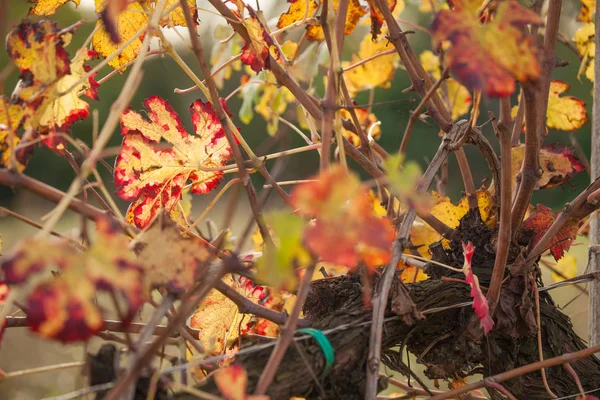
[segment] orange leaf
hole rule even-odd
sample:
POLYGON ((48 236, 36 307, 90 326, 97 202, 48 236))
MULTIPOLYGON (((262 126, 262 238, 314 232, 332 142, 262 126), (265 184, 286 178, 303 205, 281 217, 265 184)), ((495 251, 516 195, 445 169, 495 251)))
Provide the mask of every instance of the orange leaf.
MULTIPOLYGON (((540 151, 540 166, 542 170, 542 175, 536 184, 536 188, 547 188, 560 185, 566 182, 579 172, 585 170, 585 166, 573 155, 573 149, 552 143, 551 145, 543 146, 540 151)), ((520 171, 524 156, 525 149, 525 145, 522 145, 512 148, 512 175, 516 178, 520 171)), ((514 183, 512 187, 517 187, 514 183)))
POLYGON ((306 229, 304 238, 308 248, 325 262, 343 265, 353 269, 361 260, 372 269, 389 261, 391 243, 394 236, 394 230, 388 218, 377 218, 372 211, 372 202, 366 189, 362 188, 357 177, 348 173, 341 166, 337 166, 317 177, 318 181, 298 185, 294 190, 291 197, 291 204, 298 209, 300 213, 315 216, 317 220, 306 229))
POLYGON ((224 166, 231 155, 231 150, 221 124, 211 105, 197 100, 190 107, 195 134, 187 133, 175 111, 167 101, 157 96, 152 96, 144 101, 150 122, 134 111, 128 110, 121 115, 121 126, 124 137, 122 147, 115 165, 115 182, 118 196, 126 200, 134 201, 128 209, 127 219, 139 227, 146 227, 161 209, 172 210, 181 199, 183 187, 191 181, 191 192, 198 194, 208 193, 217 186, 223 174, 219 171, 206 171, 202 169, 224 166))
MULTIPOLYGON (((358 107, 354 109, 357 116, 361 128, 366 135, 370 133, 372 139, 376 140, 380 138, 381 134, 381 129, 379 124, 377 124, 378 120, 375 114, 369 112, 368 108, 360 108, 358 107)), ((353 122, 350 112, 346 109, 340 109, 340 115, 343 121, 342 130, 342 135, 352 143, 356 147, 360 147, 360 138, 358 134, 354 132, 355 128, 353 122)))
POLYGON ((493 21, 481 24, 478 9, 481 4, 480 0, 455 0, 453 10, 443 10, 438 13, 432 25, 432 30, 435 48, 440 46, 443 41, 448 40, 453 44, 446 54, 448 64, 461 83, 472 89, 481 89, 489 96, 508 96, 515 91, 515 79, 524 82, 537 78, 540 72, 536 51, 531 38, 522 32, 528 24, 539 25, 542 21, 536 13, 521 6, 514 0, 499 2, 493 21))
POLYGON ((588 120, 588 115, 583 101, 571 96, 559 96, 563 93, 569 90, 570 86, 566 83, 561 81, 552 81, 550 85, 547 113, 547 119, 546 123, 548 128, 569 131, 576 130, 585 124, 588 120))
MULTIPOLYGON (((358 0, 350 0, 348 6, 348 13, 347 11, 344 30, 344 34, 347 35, 354 31, 359 21, 366 13, 366 8, 362 6, 358 0)), ((307 26, 307 39, 310 41, 321 41, 325 38, 322 27, 318 24, 316 25, 307 26)), ((337 14, 339 4, 339 0, 333 0, 333 8, 335 13, 337 14)))
MULTIPOLYGON (((551 209, 539 203, 532 214, 523 223, 521 229, 525 232, 532 236, 532 241, 531 246, 534 248, 555 220, 557 214, 553 213, 551 209)), ((557 262, 570 248, 572 243, 576 238, 579 226, 579 219, 571 219, 565 224, 551 240, 549 244, 550 251, 557 262)))
POLYGON ((484 330, 484 334, 487 335, 494 325, 494 322, 489 313, 489 306, 486 298, 483 294, 480 287, 478 277, 473 273, 472 266, 472 259, 475 248, 470 241, 467 245, 463 243, 464 259, 463 272, 465 275, 465 280, 471 287, 471 296, 473 299, 473 307, 480 321, 480 327, 484 330))

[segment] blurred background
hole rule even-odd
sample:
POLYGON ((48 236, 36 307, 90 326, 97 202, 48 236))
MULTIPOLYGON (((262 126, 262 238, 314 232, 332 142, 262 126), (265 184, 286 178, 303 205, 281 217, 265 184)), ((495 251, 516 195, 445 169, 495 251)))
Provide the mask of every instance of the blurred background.
MULTIPOLYGON (((36 338, 24 328, 8 329, 0 349, 0 370, 11 371, 81 359, 86 350, 85 346, 64 346, 36 338)), ((142 100, 151 95, 158 95, 170 101, 185 126, 191 129, 191 122, 187 108, 201 93, 175 94, 174 88, 185 89, 194 84, 167 55, 151 57, 144 65, 144 79, 130 106, 135 110, 142 110, 142 100)), ((391 153, 396 153, 410 112, 419 102, 417 94, 400 92, 410 85, 407 74, 399 68, 390 89, 376 89, 374 99, 384 104, 373 106, 373 111, 382 123, 380 145, 391 153)), ((81 378, 69 370, 13 380, 0 384, 0 399, 30 400, 72 390, 81 378)), ((251 123, 245 126, 237 116, 243 100, 235 94, 228 103, 242 134, 260 155, 286 148, 303 146, 303 141, 296 135, 284 134, 274 137, 268 135, 265 122, 260 115, 255 115, 251 123)), ((64 191, 76 175, 64 159, 45 148, 37 148, 24 173, 64 191)), ((83 19, 84 24, 79 28, 67 49, 72 56, 93 30, 97 17, 92 0, 82 0, 78 9, 70 2, 51 17, 62 28, 83 19)), ((570 64, 553 72, 553 79, 564 80, 572 86, 568 94, 585 101, 591 118, 592 84, 583 77, 581 81, 576 78, 580 61, 571 49, 559 42, 556 55, 570 64)), ((0 187, 0 205, 6 207, 37 221, 52 209, 53 204, 22 190, 13 191, 9 188, 0 187)), ((425 167, 439 145, 438 129, 432 124, 416 123, 407 151, 407 159, 416 161, 425 167)), ((584 171, 566 185, 537 191, 532 203, 541 202, 558 210, 589 183, 589 175, 584 171)), ((318 167, 317 152, 307 152, 286 158, 286 167, 279 180, 302 179, 316 172, 318 167)), ((101 127, 127 76, 127 71, 110 79, 99 88, 99 101, 90 103, 90 110, 97 109, 101 127)), ((0 213, 0 233, 4 242, 3 251, 9 250, 14 243, 26 236, 35 233, 35 229, 0 213)), ((577 331, 583 338, 587 338, 587 298, 585 293, 564 310, 573 318, 577 331)), ((199 9, 199 30, 205 46, 212 46, 215 27, 226 24, 222 18, 199 9)), ((575 21, 580 2, 564 2, 560 31, 567 38, 571 38, 580 24, 575 21)), ((199 74, 195 58, 183 45, 181 37, 188 39, 187 28, 165 29, 168 37, 191 68, 199 74)), ((466 149, 476 183, 491 178, 485 161, 475 147, 469 145, 466 149)), ((454 157, 450 157, 447 193, 453 200, 458 200, 463 189, 461 177, 454 157)), ((406 6, 400 17, 425 27, 429 27, 431 15, 418 12, 418 0, 406 0, 406 6)), ((31 4, 24 1, 9 1, 8 32, 26 17, 31 4)), ((278 17, 288 6, 284 0, 260 0, 261 5, 270 26, 275 26, 278 17)), ((232 227, 234 235, 239 234, 251 216, 246 199, 241 195, 232 227)), ((345 41, 344 60, 351 60, 351 53, 356 53, 361 40, 370 27, 362 24, 345 41)), ((91 144, 92 117, 72 125, 73 136, 91 144)), ((409 38, 417 53, 431 48, 430 36, 417 29, 409 38)), ((68 212, 55 230, 68 235, 79 228, 79 218, 68 212)), ((583 237, 570 253, 576 254, 579 274, 584 270, 587 259, 587 246, 583 237)), ((573 133, 585 153, 589 156, 591 123, 573 133)), ((559 304, 563 305, 582 292, 573 287, 554 291, 553 295, 559 304)), ((550 131, 544 144, 559 143, 570 145, 569 132, 550 131)), ((239 86, 242 74, 235 71, 220 92, 223 98, 239 86)), ((192 216, 200 214, 214 194, 193 197, 192 216)), ((209 215, 219 228, 227 202, 225 197, 209 215)), ((488 110, 498 113, 497 101, 484 99, 479 123, 483 123, 488 110)), ((18 71, 12 73, 4 84, 4 92, 10 95, 18 80, 18 71)), ((10 62, 4 47, 0 53, 0 71, 10 62)), ((497 150, 497 142, 488 124, 483 132, 497 150)), ((104 181, 113 193, 112 178, 106 169, 101 169, 104 181)), ((363 92, 355 99, 358 104, 369 103, 368 92, 363 92)), ((120 132, 115 131, 109 146, 118 146, 121 141, 120 132)), ((264 182, 258 173, 251 177, 259 189, 264 182)), ((276 196, 272 196, 268 208, 280 206, 276 196)), ((319 96, 323 93, 322 79, 318 78, 316 86, 319 96)), ((101 78, 111 71, 111 67, 104 67, 96 78, 101 78)), ((211 9, 204 1, 198 0, 199 8, 211 9)), ((128 204, 115 197, 124 211, 128 204)), ((549 276, 545 276, 545 282, 552 282, 549 276)), ((92 341, 90 345, 94 349, 98 344, 92 341)))

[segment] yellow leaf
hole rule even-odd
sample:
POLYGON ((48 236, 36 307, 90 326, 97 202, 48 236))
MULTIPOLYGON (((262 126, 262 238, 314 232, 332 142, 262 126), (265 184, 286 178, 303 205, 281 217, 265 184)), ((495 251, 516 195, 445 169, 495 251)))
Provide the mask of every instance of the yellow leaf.
POLYGON ((574 278, 577 274, 577 259, 573 255, 567 254, 558 260, 555 268, 560 274, 556 272, 552 271, 552 279, 556 282, 560 282, 566 279, 574 278))
POLYGON ((429 276, 420 268, 413 266, 405 266, 401 261, 397 268, 403 268, 401 275, 400 273, 400 278, 403 282, 407 283, 411 283, 423 281, 429 279, 429 276))
POLYGON ((578 77, 585 72, 586 77, 593 82, 594 80, 594 68, 595 46, 595 24, 591 22, 580 27, 576 32, 573 40, 577 47, 579 53, 582 57, 581 65, 578 73, 578 77))
MULTIPOLYGON (((19 127, 24 116, 24 111, 22 106, 18 104, 9 104, 4 97, 0 97, 0 164, 6 167, 10 167, 10 159, 20 140, 16 133, 17 128, 19 127), (11 144, 11 129, 13 131, 11 144)), ((19 173, 23 171, 25 167, 16 156, 17 166, 19 173)))
POLYGON ((289 7, 288 11, 280 15, 277 25, 278 29, 284 28, 292 24, 297 22, 302 21, 306 18, 311 18, 318 6, 314 0, 292 0, 289 7))
MULTIPOLYGON (((365 108, 356 108, 354 109, 360 124, 361 128, 366 135, 371 134, 371 138, 375 140, 379 139, 381 135, 381 129, 379 124, 377 124, 378 120, 375 114, 371 113, 365 108)), ((354 130, 354 124, 350 112, 346 109, 341 109, 339 112, 343 121, 342 128, 342 135, 352 143, 356 147, 360 146, 360 136, 351 129, 346 128, 346 126, 351 126, 354 130)))
MULTIPOLYGON (((227 351, 231 345, 235 343, 239 335, 240 330, 244 331, 245 326, 240 327, 244 315, 239 313, 236 305, 228 298, 213 288, 190 319, 190 326, 195 329, 199 329, 199 339, 207 350, 207 354, 214 355, 220 354, 227 351)), ((245 284, 249 281, 241 281, 235 280, 228 275, 222 279, 227 284, 244 296, 254 302, 258 302, 259 298, 252 288, 245 284)))
MULTIPOLYGON (((451 228, 457 228, 462 218, 469 210, 468 200, 465 196, 455 206, 451 201, 449 197, 441 195, 434 191, 432 194, 434 204, 430 211, 430 213, 451 228)), ((428 247, 432 244, 442 239, 441 235, 427 224, 422 222, 416 221, 411 229, 411 241, 413 245, 420 246, 418 250, 423 257, 432 258, 428 247)), ((493 195, 487 189, 479 189, 477 192, 477 197, 480 214, 483 222, 490 227, 494 227, 497 222, 495 210, 495 204, 493 195)))
MULTIPOLYGON (((354 31, 359 21, 368 11, 360 4, 359 0, 349 0, 348 9, 346 16, 344 34, 347 35, 354 31)), ((324 40, 323 28, 319 25, 311 25, 307 27, 307 39, 311 41, 319 41, 324 40)), ((333 9, 337 12, 339 0, 333 0, 333 9)), ((301 20, 302 18, 297 19, 301 20)))
POLYGON ((65 4, 69 1, 72 1, 77 8, 80 4, 80 0, 37 0, 37 2, 34 0, 28 0, 31 2, 36 2, 35 6, 34 6, 29 10, 29 14, 32 14, 38 16, 48 16, 54 14, 59 7, 65 4))
POLYGON ((595 12, 596 4, 595 0, 581 0, 581 6, 579 14, 577 18, 578 21, 586 22, 590 22, 594 21, 592 16, 595 12))
MULTIPOLYGON (((351 97, 353 97, 359 92, 377 87, 388 88, 391 86, 391 80, 393 79, 396 67, 397 53, 378 57, 344 73, 344 77, 351 97)), ((361 43, 358 55, 353 55, 352 62, 343 62, 342 67, 346 67, 381 53, 388 50, 394 50, 393 46, 385 36, 385 29, 383 33, 377 40, 372 40, 370 35, 365 36, 361 43)))
MULTIPOLYGON (((187 26, 184 14, 181 8, 182 7, 178 7, 161 20, 161 26, 169 27, 180 26, 187 26)), ((191 12, 193 21, 196 21, 198 16, 197 11, 196 0, 187 0, 187 2, 191 12)), ((165 0, 164 10, 168 8, 174 4, 178 4, 180 0, 165 0)))
POLYGON ((559 96, 563 93, 569 90, 569 84, 561 81, 552 81, 550 85, 550 89, 548 101, 547 122, 548 128, 557 129, 568 131, 575 130, 579 128, 588 121, 588 115, 583 101, 571 96, 559 96))
MULTIPOLYGON (((457 119, 461 116, 468 113, 472 103, 472 98, 467 88, 452 78, 448 78, 439 90, 437 91, 447 108, 451 110, 453 120, 457 119)), ((426 72, 430 74, 435 81, 439 80, 441 76, 441 72, 439 58, 430 51, 427 50, 420 54, 420 59, 426 72)))
MULTIPOLYGON (((117 30, 122 42, 129 40, 134 34, 148 23, 148 19, 141 5, 137 1, 129 4, 126 10, 120 13, 117 19, 117 30)), ((106 58, 116 51, 120 45, 112 42, 109 32, 102 26, 93 36, 92 43, 95 50, 101 55, 106 58)), ((123 50, 118 56, 111 60, 108 64, 112 67, 116 69, 135 59, 141 50, 142 42, 141 36, 123 50)), ((96 8, 96 12, 101 13, 105 6, 105 0, 95 0, 96 8)), ((102 25, 102 21, 98 21, 97 26, 102 25)))

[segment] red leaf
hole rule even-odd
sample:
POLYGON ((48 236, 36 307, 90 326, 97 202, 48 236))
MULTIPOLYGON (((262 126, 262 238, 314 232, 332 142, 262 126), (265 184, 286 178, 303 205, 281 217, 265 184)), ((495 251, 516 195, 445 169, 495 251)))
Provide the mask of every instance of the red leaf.
MULTIPOLYGON (((521 229, 525 232, 532 234, 533 238, 531 246, 534 248, 555 220, 557 214, 552 212, 552 210, 542 204, 538 204, 532 214, 523 223, 521 229)), ((565 224, 551 240, 549 244, 550 250, 554 258, 558 261, 570 248, 573 242, 576 238, 580 222, 578 219, 571 219, 565 224)))
POLYGON ((494 325, 494 322, 489 313, 489 306, 487 300, 483 294, 480 287, 478 277, 472 272, 472 259, 475 248, 470 241, 467 245, 463 243, 464 259, 463 272, 465 275, 465 280, 471 287, 471 295, 473 299, 473 307, 480 321, 480 327, 484 330, 484 334, 487 335, 494 325))

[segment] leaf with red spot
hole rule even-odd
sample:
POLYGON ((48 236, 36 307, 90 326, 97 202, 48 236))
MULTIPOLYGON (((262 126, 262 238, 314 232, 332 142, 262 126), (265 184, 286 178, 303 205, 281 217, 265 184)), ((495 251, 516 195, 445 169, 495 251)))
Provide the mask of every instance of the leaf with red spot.
POLYGON ((464 259, 463 272, 465 275, 465 280, 471 287, 471 296, 473 299, 473 307, 480 321, 480 327, 484 330, 484 334, 487 335, 492 329, 494 325, 494 322, 490 315, 489 305, 486 298, 483 294, 480 287, 478 277, 473 273, 472 266, 472 259, 475 248, 471 242, 467 244, 463 244, 464 259))
POLYGON ((503 97, 512 94, 515 89, 515 80, 526 82, 537 78, 540 72, 537 53, 532 38, 524 33, 528 24, 539 25, 543 22, 538 14, 523 7, 515 0, 499 2, 493 19, 482 24, 479 11, 481 0, 455 0, 453 10, 440 10, 433 22, 432 27, 434 46, 439 47, 443 41, 450 41, 452 45, 446 54, 446 61, 459 81, 471 89, 481 89, 489 96, 503 97))
POLYGON ((278 53, 272 39, 252 9, 249 8, 250 17, 246 18, 243 23, 249 35, 250 41, 245 43, 242 49, 241 61, 257 73, 264 69, 270 69, 270 56, 271 47, 278 58, 278 53))
POLYGON ((127 238, 106 217, 97 221, 97 236, 94 244, 82 253, 65 240, 34 238, 23 241, 5 258, 0 266, 8 282, 15 285, 22 284, 34 274, 38 275, 36 283, 27 297, 28 322, 30 329, 45 337, 56 339, 63 342, 85 340, 103 328, 104 322, 102 314, 96 303, 96 297, 99 291, 113 292, 117 301, 123 300, 127 309, 122 321, 127 324, 144 302, 142 286, 143 279, 141 267, 137 263, 135 256, 128 248, 127 238), (56 274, 49 274, 50 270, 56 274))
MULTIPOLYGON (((555 220, 557 215, 548 207, 542 204, 538 204, 533 212, 522 224, 521 229, 524 233, 532 237, 531 247, 534 248, 555 220)), ((549 245, 550 251, 553 256, 557 261, 562 258, 565 252, 568 252, 573 242, 576 238, 580 223, 579 219, 572 218, 564 225, 550 241, 549 245)))
POLYGON ((188 133, 183 126, 178 115, 167 101, 157 96, 152 96, 144 101, 149 121, 133 110, 125 111, 121 117, 122 133, 124 137, 120 153, 115 164, 114 177, 117 188, 117 195, 125 200, 133 201, 127 212, 128 221, 141 228, 147 226, 162 208, 169 212, 175 208, 182 197, 182 189, 190 181, 192 193, 206 194, 218 185, 223 175, 221 171, 206 171, 206 169, 223 166, 231 158, 231 150, 221 124, 211 105, 200 100, 195 101, 190 107, 195 133, 188 133))
POLYGON ((361 260, 371 269, 389 262, 391 244, 394 237, 394 230, 388 218, 377 218, 372 211, 371 200, 366 189, 362 187, 358 178, 344 170, 340 165, 314 178, 318 181, 298 185, 294 190, 291 197, 291 204, 303 214, 317 217, 315 222, 305 229, 304 240, 308 248, 323 261, 346 266, 353 269, 361 260))
MULTIPOLYGON (((536 189, 545 188, 561 185, 568 181, 575 175, 585 170, 585 166, 573 155, 573 149, 556 144, 543 146, 540 151, 539 161, 542 174, 536 185, 536 189)), ((525 145, 521 145, 516 147, 512 148, 512 175, 515 180, 520 171, 524 157, 525 145)), ((516 187, 514 182, 512 187, 516 187)))

